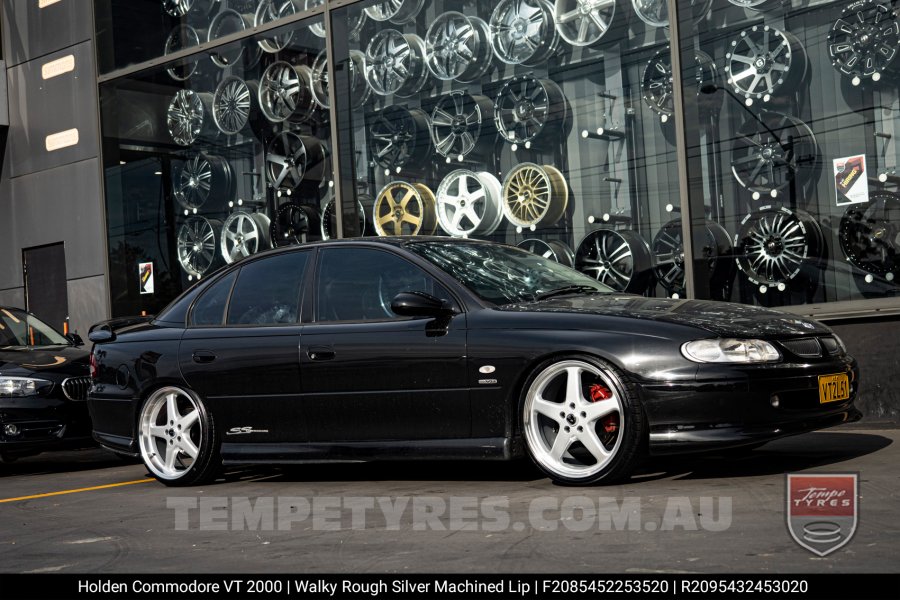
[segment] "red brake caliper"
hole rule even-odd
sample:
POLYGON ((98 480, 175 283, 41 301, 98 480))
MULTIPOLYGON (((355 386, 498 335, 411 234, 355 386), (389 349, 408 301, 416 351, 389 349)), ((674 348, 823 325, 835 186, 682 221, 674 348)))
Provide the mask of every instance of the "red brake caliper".
MULTIPOLYGON (((591 402, 595 402, 611 398, 613 394, 608 388, 599 384, 592 384, 589 389, 591 402)), ((619 422, 619 417, 618 413, 611 413, 601 420, 602 427, 606 433, 613 433, 617 430, 619 422)))

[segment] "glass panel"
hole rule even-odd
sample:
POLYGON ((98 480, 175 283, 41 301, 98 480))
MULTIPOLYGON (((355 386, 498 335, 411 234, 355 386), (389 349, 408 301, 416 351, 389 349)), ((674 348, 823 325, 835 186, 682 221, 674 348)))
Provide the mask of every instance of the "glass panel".
POLYGON ((666 30, 632 18, 631 10, 614 1, 480 0, 464 4, 449 1, 401 0, 390 2, 356 4, 331 11, 335 57, 340 69, 334 79, 342 146, 341 165, 342 193, 357 200, 343 204, 344 231, 375 235, 439 235, 494 240, 516 245, 578 269, 614 289, 654 296, 685 295, 678 195, 671 82, 665 66, 666 30))
POLYGON ((299 321, 299 304, 302 284, 310 254, 309 252, 292 252, 288 254, 269 257, 249 264, 242 268, 229 305, 229 311, 226 323, 230 325, 266 325, 295 323, 299 321))
POLYGON ((695 263, 698 267, 698 292, 715 297, 717 287, 728 300, 768 306, 783 306, 897 296, 900 265, 900 197, 896 193, 898 94, 896 69, 900 66, 900 30, 895 2, 883 1, 784 3, 767 0, 731 0, 717 3, 699 19, 690 2, 679 2, 687 130, 695 263), (715 261, 732 245, 734 259, 715 261))
POLYGON ((223 324, 225 308, 237 274, 233 273, 217 282, 198 299, 193 309, 191 323, 195 326, 217 326, 223 324))
POLYGON ((323 23, 321 19, 304 21, 129 76, 101 85, 101 104, 113 315, 155 314, 185 288, 224 265, 273 246, 283 246, 321 238, 321 212, 332 204, 330 123, 321 89, 313 85, 312 73, 325 42, 312 30, 323 23), (154 262, 155 284, 153 294, 140 293, 138 263, 154 262))

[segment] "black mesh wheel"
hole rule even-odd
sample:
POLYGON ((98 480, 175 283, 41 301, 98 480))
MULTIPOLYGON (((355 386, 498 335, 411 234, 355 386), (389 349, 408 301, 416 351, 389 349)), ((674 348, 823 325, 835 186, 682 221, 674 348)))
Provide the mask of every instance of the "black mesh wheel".
POLYGON ((818 224, 808 213, 799 210, 793 211, 783 207, 766 206, 742 219, 740 229, 734 240, 738 268, 752 283, 767 287, 776 287, 783 292, 788 283, 802 273, 807 265, 819 257, 823 249, 823 238, 818 224))
POLYGON ((850 205, 841 219, 839 230, 839 240, 841 249, 849 262, 868 273, 883 276, 891 282, 900 274, 900 196, 884 191, 872 193, 868 203, 850 205))
POLYGON ((626 230, 599 229, 588 234, 578 245, 575 255, 575 268, 616 291, 640 294, 646 291, 652 278, 652 260, 650 250, 646 242, 637 232, 626 230))

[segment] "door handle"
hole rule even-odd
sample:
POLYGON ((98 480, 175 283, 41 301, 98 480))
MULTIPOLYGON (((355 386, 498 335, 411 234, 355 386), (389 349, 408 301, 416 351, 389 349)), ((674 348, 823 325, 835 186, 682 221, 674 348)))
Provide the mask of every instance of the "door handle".
POLYGON ((192 355, 193 361, 197 363, 204 364, 213 362, 216 358, 216 355, 212 351, 204 350, 195 350, 192 355))
POLYGON ((335 353, 332 347, 320 347, 310 347, 307 352, 309 358, 314 361, 325 361, 335 359, 335 353))

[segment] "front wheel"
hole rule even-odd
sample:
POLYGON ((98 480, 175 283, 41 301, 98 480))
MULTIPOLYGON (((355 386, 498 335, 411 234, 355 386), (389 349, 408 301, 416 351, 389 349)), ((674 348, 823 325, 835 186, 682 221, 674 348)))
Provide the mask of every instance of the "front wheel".
POLYGON ((139 420, 139 436, 141 457, 146 467, 159 481, 170 486, 187 486, 205 482, 214 478, 221 464, 218 435, 212 419, 199 397, 187 390, 177 387, 164 387, 152 393, 143 404, 139 420))
POLYGON ((530 455, 539 468, 557 483, 582 485, 600 482, 608 483, 628 476, 637 464, 642 440, 646 433, 645 421, 634 387, 617 368, 597 358, 579 355, 552 359, 538 366, 525 385, 520 410, 525 440, 530 455))

